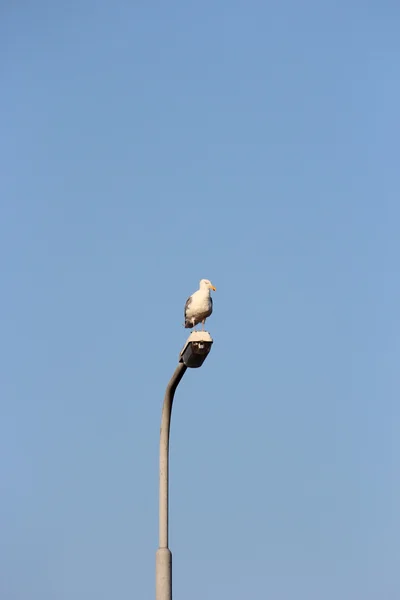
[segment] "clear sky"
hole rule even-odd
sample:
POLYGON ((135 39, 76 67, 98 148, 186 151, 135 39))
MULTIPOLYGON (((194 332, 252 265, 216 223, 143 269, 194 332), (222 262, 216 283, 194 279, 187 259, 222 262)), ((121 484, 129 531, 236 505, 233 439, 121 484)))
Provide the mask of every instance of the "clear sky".
POLYGON ((96 2, 92 1, 4 3, 0 13, 0 153, 1 253, 0 448, 0 597, 4 600, 153 599, 155 553, 158 542, 158 437, 163 394, 188 332, 182 327, 184 302, 203 276, 215 283, 214 313, 207 323, 215 344, 202 370, 188 370, 175 398, 171 446, 171 547, 174 558, 174 599, 397 600, 400 596, 399 362, 400 358, 399 204, 400 9, 397 2, 317 1, 96 2))

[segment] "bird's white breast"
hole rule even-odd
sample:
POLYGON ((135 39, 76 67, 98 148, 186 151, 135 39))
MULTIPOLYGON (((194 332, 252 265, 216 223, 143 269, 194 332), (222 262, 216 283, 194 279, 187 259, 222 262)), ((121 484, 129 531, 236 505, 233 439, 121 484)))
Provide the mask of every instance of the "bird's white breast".
POLYGON ((189 306, 187 312, 187 317, 191 318, 190 317, 194 315, 199 313, 203 313, 208 311, 210 307, 210 298, 208 290, 204 292, 203 290, 197 290, 192 296, 192 301, 189 306))

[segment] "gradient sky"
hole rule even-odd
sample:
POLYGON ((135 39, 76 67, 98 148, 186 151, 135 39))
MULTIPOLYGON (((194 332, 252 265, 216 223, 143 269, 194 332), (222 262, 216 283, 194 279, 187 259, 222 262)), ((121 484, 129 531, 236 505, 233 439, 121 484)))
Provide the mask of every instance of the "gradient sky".
POLYGON ((281 600, 398 600, 400 594, 399 362, 400 358, 399 285, 400 8, 397 2, 319 1, 97 2, 93 0, 54 2, 4 2, 0 12, 0 154, 1 252, 0 439, 0 597, 4 600, 125 600, 154 598, 154 566, 158 537, 158 437, 163 394, 188 332, 182 327, 184 302, 203 276, 215 283, 214 312, 207 325, 216 342, 202 370, 188 370, 175 398, 171 446, 171 547, 174 559, 174 600, 270 599, 281 600))

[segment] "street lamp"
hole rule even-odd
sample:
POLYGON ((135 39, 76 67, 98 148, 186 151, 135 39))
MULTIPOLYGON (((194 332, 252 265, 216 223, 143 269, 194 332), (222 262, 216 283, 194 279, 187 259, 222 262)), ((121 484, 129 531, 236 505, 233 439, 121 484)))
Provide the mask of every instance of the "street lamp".
POLYGON ((209 353, 213 342, 209 333, 204 331, 194 331, 190 335, 179 356, 179 363, 166 389, 162 412, 160 435, 159 480, 159 546, 156 553, 156 600, 172 600, 172 554, 168 546, 168 502, 169 480, 169 441, 172 406, 175 392, 187 368, 197 368, 201 366, 209 353))

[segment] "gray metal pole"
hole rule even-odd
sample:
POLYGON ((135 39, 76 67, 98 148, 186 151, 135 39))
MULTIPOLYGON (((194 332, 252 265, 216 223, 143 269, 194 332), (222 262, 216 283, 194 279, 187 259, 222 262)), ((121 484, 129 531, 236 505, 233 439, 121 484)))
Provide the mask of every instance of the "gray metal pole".
POLYGON ((170 424, 173 400, 176 389, 180 382, 187 368, 183 363, 180 363, 176 369, 166 389, 163 406, 160 433, 159 482, 159 545, 156 555, 156 600, 172 600, 172 554, 168 546, 168 497, 169 475, 169 446, 170 424))

